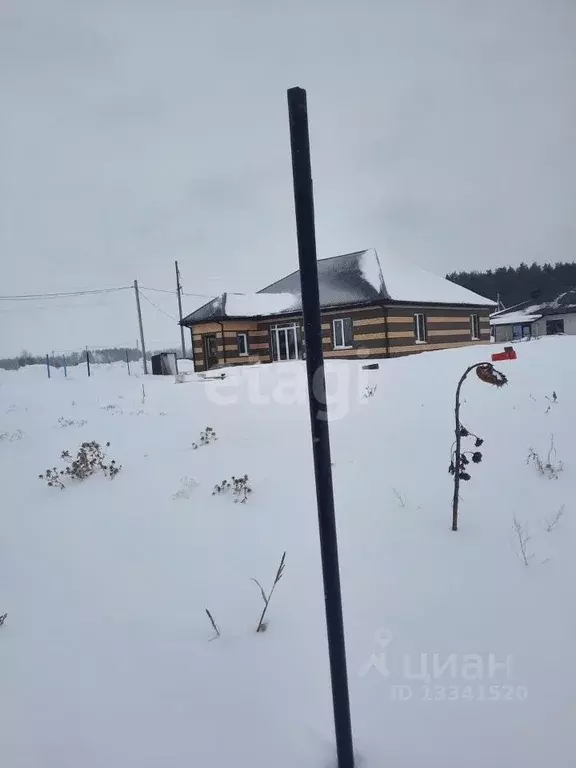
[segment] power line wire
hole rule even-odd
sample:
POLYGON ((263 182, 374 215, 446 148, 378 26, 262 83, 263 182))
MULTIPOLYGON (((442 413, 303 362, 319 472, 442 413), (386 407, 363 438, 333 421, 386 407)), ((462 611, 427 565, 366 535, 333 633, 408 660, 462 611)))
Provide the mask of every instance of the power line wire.
MULTIPOLYGON (((169 290, 163 289, 153 288, 146 286, 141 286, 141 288, 146 290, 167 293, 172 295, 176 295, 176 290, 169 290)), ((212 293, 212 295, 190 293, 182 291, 182 294, 187 296, 205 298, 211 299, 215 297, 212 293)))
POLYGON ((117 291, 132 290, 132 286, 122 286, 124 287, 109 288, 78 291, 52 293, 36 294, 12 295, 0 295, 0 300, 5 301, 24 301, 38 299, 51 299, 74 296, 90 295, 114 292, 117 291))
POLYGON ((157 310, 161 313, 169 318, 175 322, 179 321, 174 317, 163 310, 159 307, 146 296, 142 289, 143 288, 140 288, 140 292, 142 297, 157 310))
POLYGON ((32 312, 36 310, 45 311, 51 311, 67 309, 77 310, 84 309, 93 310, 99 308, 107 308, 115 306, 114 302, 106 301, 98 301, 89 303, 83 302, 73 302, 66 304, 40 304, 29 301, 17 302, 8 302, 4 305, 0 306, 0 313, 5 313, 32 312), (27 307, 16 307, 17 303, 25 303, 27 307))
POLYGON ((165 293, 174 295, 177 292, 174 290, 170 290, 155 288, 150 287, 146 286, 140 286, 141 289, 146 290, 165 293))
MULTIPOLYGON (((45 300, 69 297, 101 294, 129 290, 133 290, 133 286, 122 286, 120 287, 95 289, 76 291, 46 293, 11 295, 0 295, 0 301, 26 301, 38 299, 45 300)), ((146 290, 170 294, 174 295, 177 291, 156 288, 147 286, 141 286, 146 290)), ((183 295, 209 299, 214 298, 214 295, 191 293, 182 291, 183 295)))

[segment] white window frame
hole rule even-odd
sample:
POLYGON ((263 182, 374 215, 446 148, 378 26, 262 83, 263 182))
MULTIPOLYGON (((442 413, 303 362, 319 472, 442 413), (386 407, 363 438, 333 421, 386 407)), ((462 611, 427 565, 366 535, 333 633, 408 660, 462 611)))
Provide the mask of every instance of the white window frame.
POLYGON ((249 355, 248 342, 248 334, 244 332, 239 332, 241 333, 237 333, 237 341, 238 355, 243 357, 249 355), (244 342, 244 351, 240 351, 240 338, 243 338, 244 342))
POLYGON ((472 313, 470 316, 470 332, 472 340, 480 340, 480 316, 476 313, 472 313), (476 328, 474 327, 476 323, 476 328))
POLYGON ((271 359, 276 362, 300 359, 300 352, 301 344, 299 343, 300 331, 300 326, 294 322, 289 324, 277 325, 271 326, 270 330, 271 338, 271 347, 270 351, 271 359), (284 356, 281 356, 281 348, 280 339, 282 336, 284 340, 284 356), (292 351, 290 348, 290 339, 293 343, 292 351), (294 351, 294 357, 289 353, 294 351))
POLYGON ((414 335, 416 344, 424 344, 428 343, 428 339, 427 318, 424 313, 414 313, 414 335), (423 332, 423 339, 422 337, 420 325, 418 318, 423 318, 421 323, 423 332))
POLYGON ((332 321, 332 327, 333 349, 337 350, 348 349, 353 349, 353 322, 351 318, 337 318, 332 321), (345 321, 349 321, 351 330, 352 340, 351 338, 352 343, 348 344, 345 343, 345 321), (336 342, 338 338, 337 333, 337 328, 339 329, 340 337, 340 343, 336 342))

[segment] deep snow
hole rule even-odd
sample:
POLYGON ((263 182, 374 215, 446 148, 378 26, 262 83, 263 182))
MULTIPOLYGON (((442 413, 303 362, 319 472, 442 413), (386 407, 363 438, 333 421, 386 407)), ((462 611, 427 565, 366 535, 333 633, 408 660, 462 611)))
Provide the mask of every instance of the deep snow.
MULTIPOLYGON (((42 367, 0 373, 0 480, 0 613, 9 612, 0 634, 0 743, 2 768, 230 768, 326 768, 335 762, 315 501, 304 371, 300 362, 231 369, 224 381, 174 383, 173 377, 128 377, 123 366, 94 366, 91 380, 81 368, 48 380, 42 367), (111 442, 110 453, 124 468, 113 481, 98 476, 60 492, 46 487, 37 474, 58 462, 59 453, 92 439, 111 442), (270 606, 268 631, 255 634, 262 601, 251 576, 270 586, 283 550, 287 551, 286 569, 270 606), (211 493, 216 481, 247 472, 254 492, 245 506, 211 493), (219 440, 195 451, 191 447, 208 424, 215 429, 219 440), (188 498, 173 498, 184 477, 197 481, 188 498), (210 608, 223 634, 214 642, 204 608, 210 608), (58 418, 88 422, 80 427, 59 427, 58 418)), ((462 489, 461 530, 450 531, 451 478, 448 473, 455 385, 465 367, 496 349, 480 346, 384 361, 379 371, 361 371, 361 362, 329 362, 331 431, 353 727, 361 768, 471 767, 567 768, 576 764, 574 725, 576 706, 573 657, 575 556, 573 427, 576 414, 576 339, 565 337, 517 344, 518 360, 501 363, 511 382, 501 391, 470 377, 463 389, 462 423, 484 438, 484 458, 462 489), (557 481, 542 477, 525 461, 530 447, 546 455, 551 433, 564 468, 557 481), (512 533, 513 515, 529 530, 530 565, 522 565, 512 533), (551 532, 545 524, 564 505, 565 512, 551 532), (508 665, 490 677, 490 664, 508 659, 508 665), (373 397, 364 397, 367 385, 377 385, 373 397), (430 680, 414 677, 425 665, 430 680), (548 409, 553 390, 559 400, 548 409)))

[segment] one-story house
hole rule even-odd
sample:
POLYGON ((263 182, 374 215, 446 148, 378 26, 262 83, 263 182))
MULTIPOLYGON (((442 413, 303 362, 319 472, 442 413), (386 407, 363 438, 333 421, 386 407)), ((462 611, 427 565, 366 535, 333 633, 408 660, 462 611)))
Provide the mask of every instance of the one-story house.
POLYGON ((576 334, 576 287, 562 293, 551 301, 536 303, 532 299, 520 305, 492 314, 491 319, 492 333, 496 342, 504 342, 548 335, 567 334, 572 335, 576 334))
MULTIPOLYGON (((456 284, 387 254, 382 263, 374 248, 319 260, 318 265, 324 357, 329 358, 352 359, 389 357, 466 345, 490 342, 490 313, 494 311, 495 303, 456 284)), ((195 367, 199 371, 223 365, 235 365, 301 359, 304 354, 300 272, 296 271, 253 294, 224 293, 182 319, 182 325, 190 328, 195 367)))

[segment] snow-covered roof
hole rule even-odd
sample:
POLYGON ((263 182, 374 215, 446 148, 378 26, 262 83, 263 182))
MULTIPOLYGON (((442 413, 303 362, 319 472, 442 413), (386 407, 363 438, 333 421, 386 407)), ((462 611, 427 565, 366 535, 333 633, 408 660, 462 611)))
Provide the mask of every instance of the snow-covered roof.
POLYGON ((299 297, 289 293, 273 293, 263 294, 259 293, 247 294, 226 293, 225 308, 227 316, 247 316, 245 317, 272 315, 289 311, 299 304, 299 297))
MULTIPOLYGON (((384 299, 382 278, 377 255, 373 249, 318 260, 318 274, 321 305, 325 307, 352 304, 360 304, 378 301, 384 299)), ((301 308, 301 299, 300 272, 297 270, 259 291, 260 294, 283 292, 288 292, 298 297, 298 307, 301 308)))
MULTIPOLYGON (((430 273, 387 252, 380 258, 375 249, 369 249, 317 261, 321 304, 323 308, 345 305, 368 305, 378 303, 394 303, 465 305, 477 307, 494 306, 495 302, 470 291, 446 279, 430 273)), ((301 297, 300 274, 297 270, 253 294, 241 294, 225 293, 188 315, 182 322, 186 325, 216 320, 250 317, 260 317, 301 312, 301 297)))
POLYGON ((202 322, 217 321, 228 318, 238 318, 261 317, 289 312, 300 307, 300 298, 289 293, 283 293, 261 294, 257 293, 249 294, 232 293, 226 292, 207 303, 183 319, 182 324, 187 325, 202 322))
POLYGON ((538 305, 544 315, 568 313, 572 313, 576 312, 576 288, 572 288, 560 294, 554 299, 538 305))
MULTIPOLYGON (((318 261, 318 267, 321 303, 324 307, 345 303, 360 303, 378 300, 400 302, 484 306, 494 306, 496 302, 481 296, 446 279, 424 270, 386 251, 383 255, 379 255, 374 248, 318 261)), ((261 292, 287 291, 300 294, 300 272, 296 271, 260 291, 261 292)))
POLYGON ((543 316, 539 314, 527 314, 521 311, 516 311, 503 314, 499 314, 495 316, 491 316, 490 324, 495 326, 510 325, 530 324, 543 316))
POLYGON ((387 251, 379 259, 384 279, 385 289, 388 297, 394 301, 418 303, 468 304, 478 306, 494 306, 496 302, 473 292, 445 278, 439 277, 387 251))
POLYGON ((490 321, 492 325, 506 325, 528 323, 532 322, 546 316, 568 314, 576 313, 576 288, 573 288, 558 295, 555 299, 537 304, 525 302, 524 306, 520 305, 516 305, 508 310, 502 310, 491 315, 490 321))

